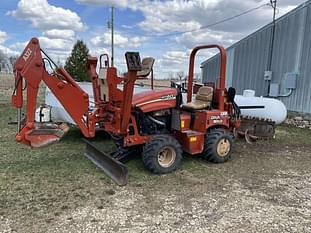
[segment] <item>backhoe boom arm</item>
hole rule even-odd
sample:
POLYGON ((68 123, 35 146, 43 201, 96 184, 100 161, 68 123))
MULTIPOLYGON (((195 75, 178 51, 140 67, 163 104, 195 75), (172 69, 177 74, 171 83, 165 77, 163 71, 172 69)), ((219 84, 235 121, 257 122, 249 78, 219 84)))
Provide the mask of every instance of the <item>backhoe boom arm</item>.
POLYGON ((35 127, 35 114, 38 92, 41 81, 43 81, 52 92, 72 118, 80 129, 85 137, 93 137, 95 133, 95 119, 94 114, 89 112, 89 99, 88 94, 83 91, 69 74, 62 68, 57 68, 50 74, 45 68, 45 64, 43 60, 39 43, 38 38, 32 38, 22 54, 18 59, 14 66, 15 84, 15 90, 12 99, 12 104, 20 110, 23 105, 23 83, 25 83, 27 90, 27 103, 25 124, 20 126, 19 131, 16 136, 17 140, 25 144, 30 144, 29 140, 27 140, 27 136, 35 127))

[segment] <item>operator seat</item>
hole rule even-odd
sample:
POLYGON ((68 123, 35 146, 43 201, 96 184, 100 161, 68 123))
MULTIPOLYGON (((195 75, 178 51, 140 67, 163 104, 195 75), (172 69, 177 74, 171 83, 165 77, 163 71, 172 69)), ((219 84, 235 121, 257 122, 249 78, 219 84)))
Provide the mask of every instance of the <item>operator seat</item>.
POLYGON ((190 111, 201 110, 210 107, 213 99, 213 88, 208 86, 204 86, 200 87, 193 102, 187 103, 182 105, 182 109, 190 111))
POLYGON ((153 67, 155 60, 154 58, 150 57, 146 57, 145 59, 144 57, 141 63, 142 65, 142 70, 137 72, 137 76, 142 78, 146 78, 152 71, 153 73, 153 67))
POLYGON ((100 88, 101 98, 104 101, 109 101, 109 90, 107 80, 107 68, 109 67, 100 67, 98 77, 98 83, 100 88))

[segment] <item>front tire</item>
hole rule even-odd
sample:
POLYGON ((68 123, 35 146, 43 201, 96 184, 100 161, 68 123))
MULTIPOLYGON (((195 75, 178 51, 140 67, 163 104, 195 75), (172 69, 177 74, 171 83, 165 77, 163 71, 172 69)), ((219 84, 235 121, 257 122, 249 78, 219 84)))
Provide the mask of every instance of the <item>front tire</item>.
POLYGON ((173 137, 168 135, 160 135, 154 137, 148 142, 144 145, 142 156, 143 163, 146 168, 153 173, 158 174, 164 174, 172 172, 176 170, 182 159, 182 151, 181 146, 177 140, 173 137))
POLYGON ((213 130, 212 130, 206 135, 205 142, 204 150, 202 154, 202 157, 206 160, 210 162, 219 163, 223 163, 229 160, 231 157, 233 149, 233 135, 225 130, 223 129, 215 129, 213 130))

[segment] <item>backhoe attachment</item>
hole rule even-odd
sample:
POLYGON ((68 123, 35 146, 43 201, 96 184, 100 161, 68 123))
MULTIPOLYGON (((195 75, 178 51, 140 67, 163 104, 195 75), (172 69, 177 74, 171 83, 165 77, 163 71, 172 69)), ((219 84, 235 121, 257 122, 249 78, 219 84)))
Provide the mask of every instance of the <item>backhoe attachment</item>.
MULTIPOLYGON (((38 38, 33 38, 28 44, 22 54, 17 60, 14 66, 15 86, 14 92, 12 96, 12 105, 17 108, 17 115, 18 131, 15 138, 19 142, 37 149, 59 141, 69 130, 69 126, 65 123, 59 124, 52 122, 39 123, 35 121, 35 113, 37 105, 37 99, 40 83, 44 82, 64 108, 87 139, 95 136, 95 127, 99 127, 98 122, 105 122, 107 129, 117 133, 123 136, 126 135, 131 113, 131 106, 134 84, 137 77, 135 73, 141 69, 140 59, 138 53, 126 53, 129 70, 125 78, 124 89, 122 93, 116 86, 122 80, 117 77, 115 68, 111 67, 108 71, 109 75, 113 77, 115 88, 111 90, 110 97, 115 101, 106 102, 99 99, 100 93, 97 86, 98 80, 96 70, 97 58, 89 58, 88 63, 89 75, 93 82, 93 86, 95 95, 95 108, 91 111, 89 107, 89 96, 64 69, 57 66, 40 47, 38 38), (25 118, 21 119, 24 102, 23 95, 26 91, 26 111, 25 118), (110 112, 114 113, 112 119, 110 112)), ((102 152, 91 143, 86 140, 86 148, 85 155, 95 164, 119 185, 127 185, 128 173, 126 166, 109 155, 102 152)), ((106 128, 102 124, 101 127, 106 128)))
POLYGON ((88 94, 84 92, 68 73, 62 68, 60 68, 41 50, 38 38, 33 38, 28 44, 22 54, 17 60, 14 66, 15 86, 14 92, 12 98, 12 103, 18 110, 18 131, 16 135, 16 140, 21 143, 34 147, 40 147, 45 146, 57 141, 69 130, 68 126, 49 123, 39 123, 35 122, 35 115, 38 93, 41 81, 45 83, 63 106, 81 130, 85 137, 93 137, 95 134, 95 118, 93 113, 89 111, 89 101, 88 94), (23 96, 24 90, 27 96, 26 101, 26 111, 25 118, 22 124, 21 115, 21 111, 24 103, 23 96), (45 55, 44 59, 41 54, 45 55))

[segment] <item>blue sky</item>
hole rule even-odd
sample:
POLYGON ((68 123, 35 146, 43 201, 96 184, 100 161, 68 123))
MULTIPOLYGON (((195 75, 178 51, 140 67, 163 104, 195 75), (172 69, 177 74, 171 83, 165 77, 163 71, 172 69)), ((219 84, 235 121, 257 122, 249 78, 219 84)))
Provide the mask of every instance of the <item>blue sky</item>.
MULTIPOLYGON (((53 0, 0 0, 0 49, 9 55, 17 55, 22 51, 27 41, 34 36, 40 39, 41 47, 49 53, 54 59, 64 62, 76 40, 81 39, 85 41, 89 48, 92 55, 97 56, 104 52, 110 52, 110 32, 107 26, 107 22, 110 18, 110 5, 115 4, 116 52, 115 56, 116 64, 123 72, 125 68, 124 57, 125 50, 140 51, 141 57, 148 56, 156 57, 155 72, 157 77, 165 77, 181 71, 186 72, 188 65, 188 56, 193 46, 200 44, 216 43, 228 46, 271 21, 272 13, 271 7, 267 5, 268 0, 249 0, 245 1, 235 0, 171 0, 167 1, 153 0, 53 0), (201 27, 235 15, 261 5, 259 9, 240 17, 204 30, 182 33, 191 30, 196 30, 201 27), (174 34, 170 36, 162 36, 167 34, 174 34)), ((305 1, 302 0, 279 0, 277 13, 279 17, 305 1)), ((197 63, 212 55, 215 51, 201 53, 197 63)))

